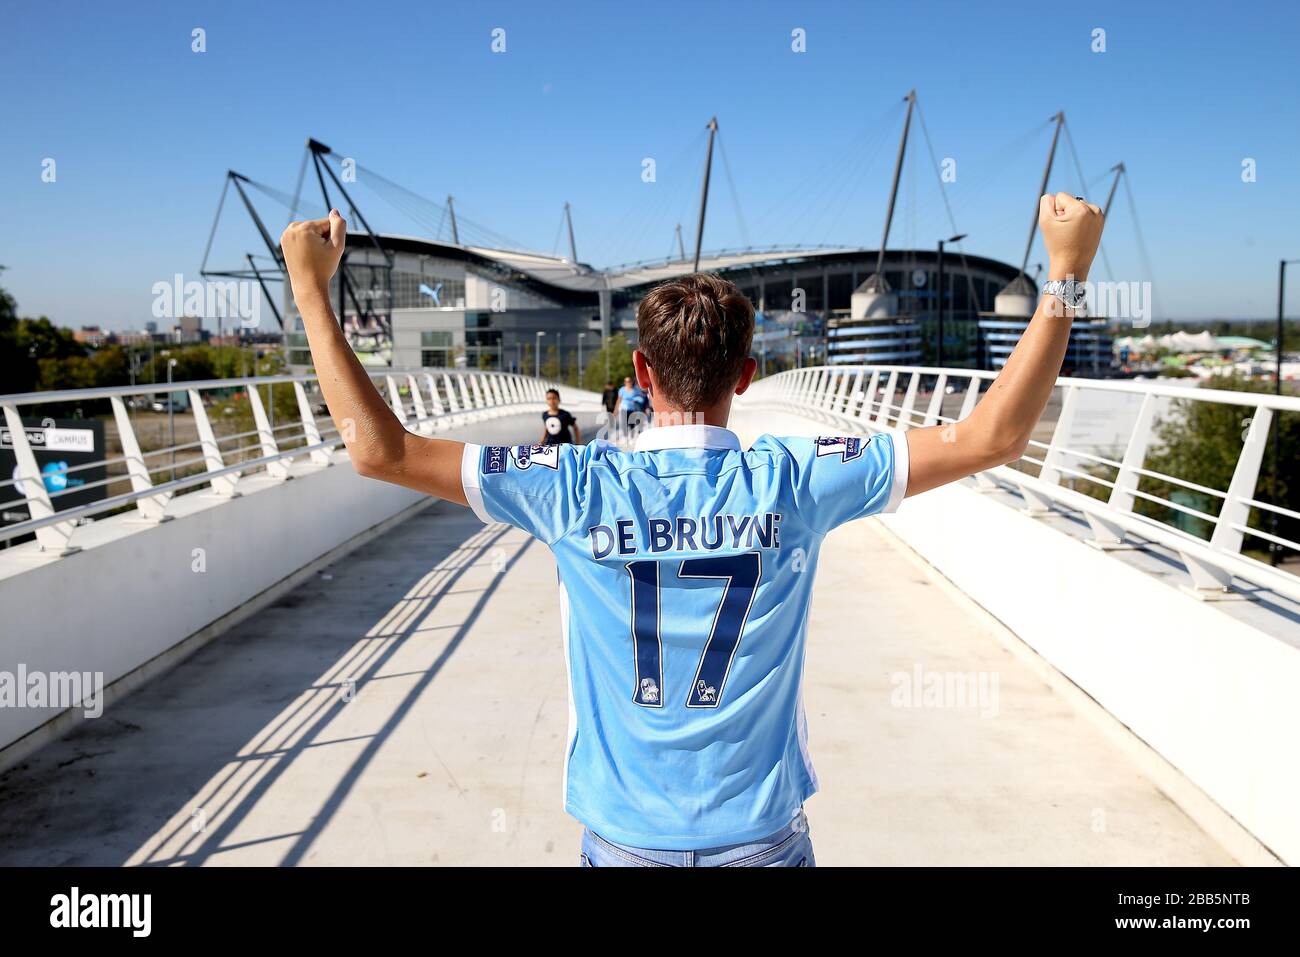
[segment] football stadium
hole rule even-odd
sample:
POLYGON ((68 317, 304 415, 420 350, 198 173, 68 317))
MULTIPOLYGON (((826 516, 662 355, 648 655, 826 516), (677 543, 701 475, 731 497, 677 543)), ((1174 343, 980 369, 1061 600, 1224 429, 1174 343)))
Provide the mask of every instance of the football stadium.
MULTIPOLYGON (((204 277, 233 277, 260 282, 280 323, 290 364, 299 372, 310 367, 310 355, 291 296, 267 285, 283 278, 281 256, 250 193, 255 190, 297 213, 313 203, 303 197, 304 172, 312 165, 324 210, 337 205, 354 225, 331 295, 353 348, 367 366, 378 368, 467 368, 539 374, 545 360, 560 369, 582 370, 584 357, 619 333, 634 345, 636 304, 658 283, 697 271, 713 272, 736 283, 757 308, 754 348, 763 374, 820 364, 894 363, 998 369, 1032 315, 1037 274, 1029 276, 1029 245, 1021 267, 961 250, 888 248, 917 96, 909 92, 882 235, 876 245, 854 248, 785 244, 706 251, 702 249, 717 123, 710 120, 693 256, 676 228, 676 255, 597 269, 580 260, 568 203, 563 206, 569 256, 511 247, 500 233, 458 216, 452 196, 438 204, 341 155, 316 139, 309 139, 293 197, 230 170, 213 227, 214 235, 232 186, 256 226, 265 247, 261 255, 246 254, 246 267, 226 271, 203 264, 204 277), (372 229, 357 194, 357 182, 426 230, 422 236, 372 229)), ((1063 372, 1107 376, 1112 366, 1111 341, 1103 319, 1078 317, 1063 372)), ((1044 180, 1051 170, 1064 117, 1058 113, 1044 180)))

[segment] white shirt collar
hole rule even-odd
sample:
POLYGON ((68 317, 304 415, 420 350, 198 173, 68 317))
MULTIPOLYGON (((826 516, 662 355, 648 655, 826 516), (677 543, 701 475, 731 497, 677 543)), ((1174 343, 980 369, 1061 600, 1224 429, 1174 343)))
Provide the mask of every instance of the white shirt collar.
POLYGON ((638 452, 674 448, 694 448, 732 450, 741 450, 741 444, 736 434, 727 428, 702 424, 684 424, 650 428, 638 433, 634 450, 638 452))

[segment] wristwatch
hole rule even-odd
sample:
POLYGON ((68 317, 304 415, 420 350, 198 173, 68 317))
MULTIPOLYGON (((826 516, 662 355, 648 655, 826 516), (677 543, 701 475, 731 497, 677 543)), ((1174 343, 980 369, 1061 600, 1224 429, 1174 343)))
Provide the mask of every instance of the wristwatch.
POLYGON ((1042 290, 1044 294, 1052 296, 1069 308, 1077 310, 1082 309, 1086 302, 1086 288, 1084 283, 1071 279, 1065 280, 1049 280, 1043 284, 1042 290))

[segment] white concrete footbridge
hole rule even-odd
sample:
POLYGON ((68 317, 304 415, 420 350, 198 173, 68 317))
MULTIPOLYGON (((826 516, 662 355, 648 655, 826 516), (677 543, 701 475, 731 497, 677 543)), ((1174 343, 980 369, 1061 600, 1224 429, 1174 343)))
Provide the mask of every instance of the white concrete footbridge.
MULTIPOLYGON (((576 864, 579 826, 560 810, 567 697, 554 562, 545 546, 504 525, 482 526, 468 510, 356 476, 310 375, 0 396, 15 473, 3 478, 0 580, 0 865, 576 864)), ((1267 545, 1295 555, 1294 513, 1259 498, 1273 430, 1300 410, 1295 398, 1146 383, 1061 379, 1039 432, 1023 460, 906 501, 898 513, 846 525, 827 538, 810 624, 806 696, 811 748, 823 789, 807 806, 821 864, 1268 864, 1300 862, 1300 584, 1294 565, 1270 563, 1267 545), (1225 488, 1160 469, 1171 435, 1199 403, 1240 421, 1241 441, 1225 488)), ((992 374, 950 369, 830 366, 762 379, 738 404, 733 424, 746 442, 761 434, 867 434, 953 422, 971 410, 992 374)), ((546 381, 496 372, 423 369, 373 378, 408 430, 500 445, 536 442, 546 381)), ((603 422, 597 397, 560 386, 587 437, 603 422)))

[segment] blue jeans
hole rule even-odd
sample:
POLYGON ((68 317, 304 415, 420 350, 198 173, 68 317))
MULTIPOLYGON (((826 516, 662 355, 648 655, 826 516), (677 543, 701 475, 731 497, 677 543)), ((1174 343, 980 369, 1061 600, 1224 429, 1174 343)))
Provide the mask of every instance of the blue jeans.
POLYGON ((806 818, 801 810, 794 821, 778 832, 762 839, 745 843, 691 851, 679 851, 636 848, 608 841, 588 829, 584 829, 581 845, 580 866, 585 867, 814 867, 815 861, 806 818))

